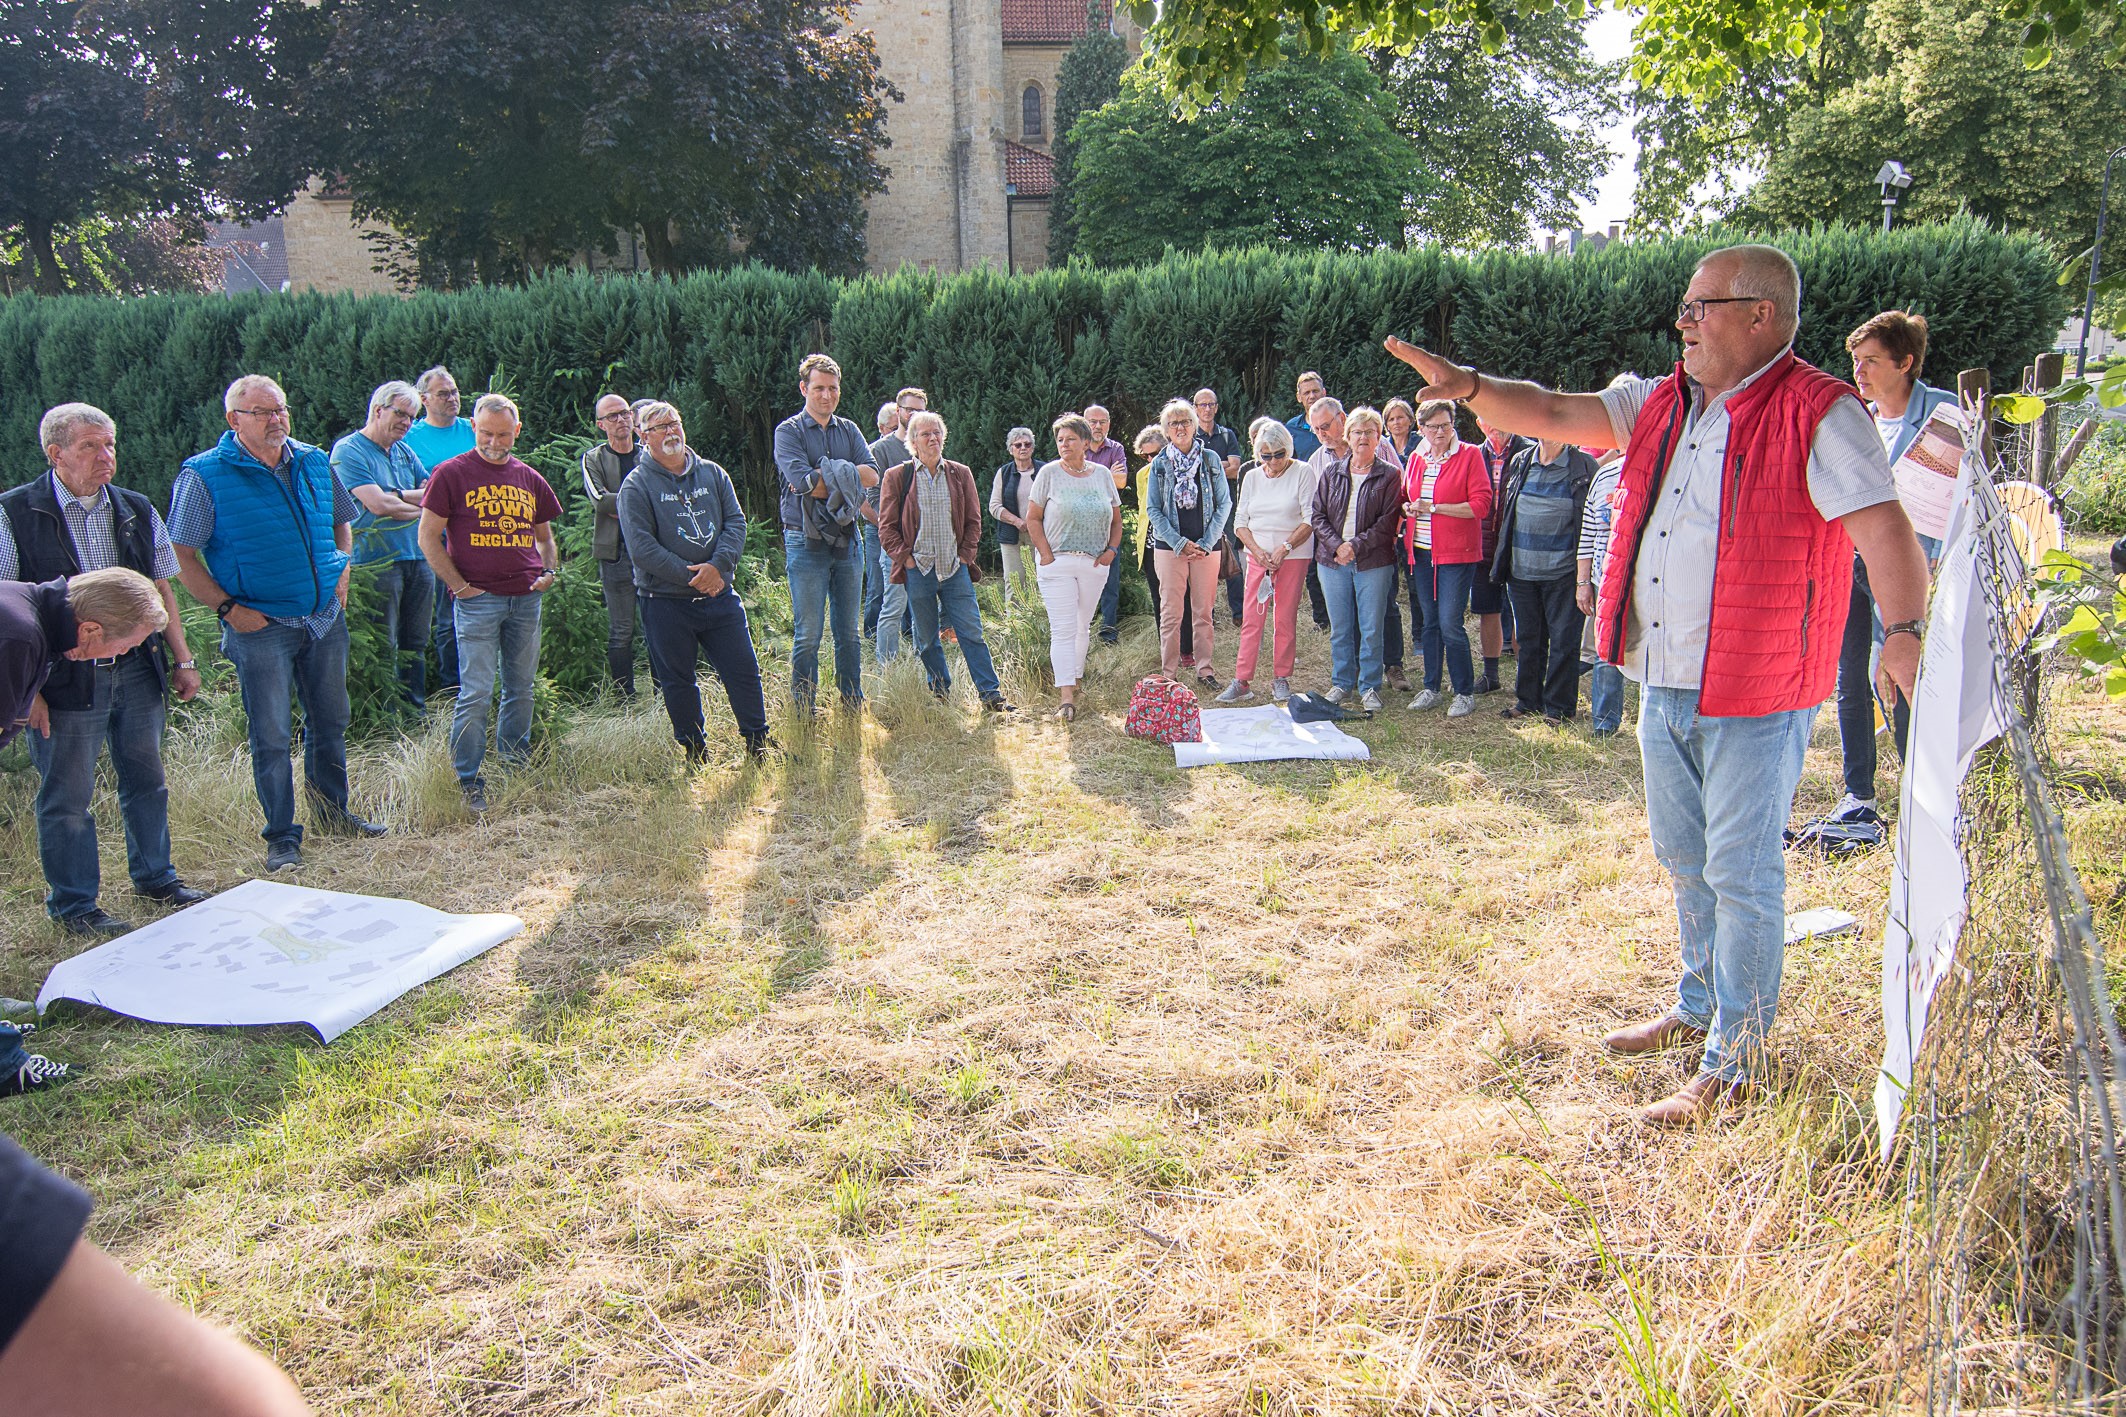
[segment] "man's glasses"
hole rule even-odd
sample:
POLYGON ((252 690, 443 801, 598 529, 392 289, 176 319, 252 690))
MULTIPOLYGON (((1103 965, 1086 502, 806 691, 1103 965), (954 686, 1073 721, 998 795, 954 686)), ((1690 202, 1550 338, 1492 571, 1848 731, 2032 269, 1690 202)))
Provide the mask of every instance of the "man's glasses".
POLYGON ((655 433, 670 429, 683 427, 677 420, 669 420, 648 426, 641 430, 647 433, 655 433))
POLYGON ((597 417, 595 421, 600 423, 619 422, 627 422, 632 421, 634 415, 626 410, 597 417))
POLYGON ((233 411, 241 415, 270 420, 278 418, 284 420, 289 417, 289 410, 286 406, 266 407, 268 408, 238 409, 233 411))
POLYGON ((1683 301, 1677 308, 1675 319, 1677 324, 1695 324, 1703 321, 1707 306, 1728 303, 1754 303, 1764 297, 1723 297, 1719 298, 1694 298, 1683 301))

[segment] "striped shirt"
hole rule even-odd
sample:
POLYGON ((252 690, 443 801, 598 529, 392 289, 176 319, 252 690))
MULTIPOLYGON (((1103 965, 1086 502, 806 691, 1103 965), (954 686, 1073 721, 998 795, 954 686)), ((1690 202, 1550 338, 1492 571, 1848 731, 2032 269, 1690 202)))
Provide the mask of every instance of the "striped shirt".
MULTIPOLYGON (((122 564, 116 536, 114 500, 103 487, 88 502, 74 496, 54 473, 46 472, 71 537, 80 569, 84 572, 105 569, 122 564)), ((162 517, 150 507, 153 562, 150 579, 169 580, 177 574, 177 561, 162 517)), ((0 514, 0 580, 21 580, 20 558, 9 518, 0 514)))

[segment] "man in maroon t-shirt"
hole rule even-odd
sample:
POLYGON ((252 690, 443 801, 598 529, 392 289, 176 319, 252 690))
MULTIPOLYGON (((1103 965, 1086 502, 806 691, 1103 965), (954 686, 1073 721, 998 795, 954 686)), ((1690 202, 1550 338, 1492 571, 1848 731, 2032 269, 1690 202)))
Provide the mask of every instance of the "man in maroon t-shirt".
POLYGON ((499 674, 502 704, 496 726, 497 750, 505 761, 521 761, 529 756, 542 594, 555 583, 559 554, 551 526, 561 507, 546 479, 511 453, 522 427, 518 409, 505 395, 485 394, 474 405, 475 450, 444 461, 434 469, 422 498, 419 546, 452 599, 459 681, 451 734, 452 760, 469 808, 477 814, 486 810, 485 784, 480 772, 486 747, 489 703, 499 674))

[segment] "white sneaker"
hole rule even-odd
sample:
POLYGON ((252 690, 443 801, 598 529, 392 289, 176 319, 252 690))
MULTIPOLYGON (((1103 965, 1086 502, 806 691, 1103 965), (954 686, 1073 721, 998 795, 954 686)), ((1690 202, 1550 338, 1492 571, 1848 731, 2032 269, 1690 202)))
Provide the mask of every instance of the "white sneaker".
POLYGON ((1474 713, 1476 705, 1474 696, 1470 694, 1456 694, 1447 712, 1448 719, 1468 716, 1474 713))
POLYGON ((1350 697, 1350 691, 1340 686, 1331 686, 1322 697, 1330 704, 1340 706, 1350 697))
POLYGON ((1383 705, 1380 694, 1375 690, 1368 690, 1363 692, 1360 697, 1360 707, 1369 716, 1381 712, 1383 705))
POLYGON ((1441 696, 1438 690, 1428 688, 1421 691, 1408 705, 1409 711, 1422 711, 1431 709, 1439 703, 1441 696))
POLYGON ((1282 676, 1274 677, 1271 692, 1273 702, 1279 704, 1287 703, 1291 695, 1289 679, 1282 676))
POLYGON ((1861 819, 1861 813, 1872 814, 1875 820, 1880 820, 1877 800, 1873 798, 1863 799, 1849 792, 1843 796, 1824 820, 1832 822, 1843 822, 1861 819))

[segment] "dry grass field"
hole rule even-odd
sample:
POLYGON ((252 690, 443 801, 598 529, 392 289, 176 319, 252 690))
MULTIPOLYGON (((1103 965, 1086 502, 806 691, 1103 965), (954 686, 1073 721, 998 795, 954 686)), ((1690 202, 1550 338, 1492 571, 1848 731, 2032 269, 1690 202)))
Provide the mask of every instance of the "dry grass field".
MULTIPOLYGON (((357 753, 357 804, 398 828, 379 842, 312 841, 302 882, 523 916, 527 931, 322 1049, 305 1032, 154 1029, 79 1008, 56 1009, 39 1043, 88 1069, 77 1083, 0 1106, 0 1125, 101 1197, 91 1233, 142 1278, 273 1353, 324 1413, 1846 1413, 1892 1408, 1902 1176, 1876 1162, 1867 1099, 1880 1049, 1878 924, 1890 859, 1795 864, 1789 905, 1851 908, 1864 933, 1791 951, 1777 1030, 1777 1094, 1716 1129, 1663 1135, 1634 1116, 1686 1076, 1686 1057, 1629 1066, 1603 1055, 1600 1033, 1668 1002, 1677 924, 1646 838, 1635 743, 1499 720, 1390 713, 1358 729, 1375 761, 1183 771, 1119 731, 1129 685, 1156 657, 1143 624, 1096 658, 1078 723, 932 703, 910 667, 877 682, 869 716, 776 725, 787 756, 754 770, 714 701, 712 764, 688 777, 655 707, 592 709, 476 823, 459 810, 440 731, 357 753)), ((197 885, 230 886, 261 865, 248 767, 231 714, 206 712, 171 743, 179 865, 197 885)), ((0 993, 27 997, 71 946, 43 921, 26 772, 1 781, 0 993)), ((2113 780, 2126 760, 2126 726, 2078 690, 2062 692, 2063 756, 2113 780)), ((2073 809, 2110 935, 2126 805, 2106 798, 2073 809)), ((1014 700, 1043 706, 1044 631, 1024 613, 995 628, 1014 700)), ((1835 729, 1821 715, 1799 810, 1820 810, 1837 795, 1835 729)), ((104 800, 106 905, 128 911, 114 800, 104 800)), ((1320 682, 1327 638, 1306 628, 1300 683, 1320 682)))

